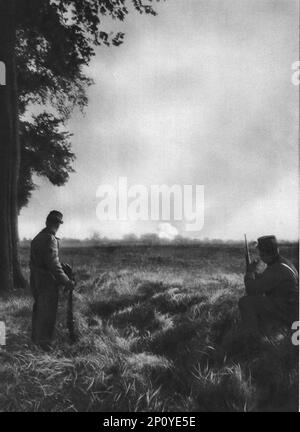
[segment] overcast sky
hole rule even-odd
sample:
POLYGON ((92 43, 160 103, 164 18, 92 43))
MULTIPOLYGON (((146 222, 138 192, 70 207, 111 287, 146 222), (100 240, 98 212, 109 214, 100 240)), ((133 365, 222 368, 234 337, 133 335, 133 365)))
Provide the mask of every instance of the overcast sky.
POLYGON ((45 180, 37 179, 39 186, 27 208, 22 211, 20 219, 20 236, 32 237, 42 226, 49 210, 58 208, 65 214, 65 223, 59 236, 84 238, 96 232, 104 236, 119 237, 132 232, 139 234, 164 230, 200 238, 239 239, 246 231, 251 239, 271 232, 284 239, 296 239, 298 235, 298 88, 291 83, 291 66, 298 58, 298 0, 169 0, 158 7, 158 17, 143 17, 133 12, 126 22, 112 26, 126 32, 124 45, 116 48, 99 48, 87 72, 96 82, 89 90, 89 104, 84 117, 76 111, 68 125, 74 134, 73 147, 77 157, 74 167, 76 172, 65 187, 54 187, 45 180), (153 221, 123 222, 105 222, 97 220, 96 209, 99 199, 95 196, 98 185, 105 184, 116 185, 120 176, 127 176, 129 185, 141 184, 148 187, 153 184, 205 185, 205 223, 201 232, 186 233, 184 223, 170 220, 170 227, 153 221))

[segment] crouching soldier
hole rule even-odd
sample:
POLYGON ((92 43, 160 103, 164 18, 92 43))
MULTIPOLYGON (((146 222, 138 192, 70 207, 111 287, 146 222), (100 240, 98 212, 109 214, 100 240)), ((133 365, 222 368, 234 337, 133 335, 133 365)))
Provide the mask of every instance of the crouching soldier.
POLYGON ((55 325, 58 304, 59 286, 64 286, 70 289, 74 289, 74 284, 65 273, 59 260, 58 253, 59 244, 56 234, 60 226, 63 222, 63 215, 57 211, 51 211, 46 220, 46 226, 32 241, 31 245, 30 268, 31 272, 30 277, 30 283, 34 302, 32 316, 32 341, 46 351, 50 349, 55 325))
POLYGON ((253 262, 248 268, 244 279, 247 296, 240 298, 239 305, 242 319, 246 332, 252 336, 257 337, 261 337, 260 328, 260 324, 270 322, 291 326, 292 322, 299 320, 299 302, 298 273, 294 266, 286 259, 280 255, 277 241, 275 236, 259 237, 257 247, 261 259, 267 266, 263 273, 259 274, 257 272, 258 261, 253 262))

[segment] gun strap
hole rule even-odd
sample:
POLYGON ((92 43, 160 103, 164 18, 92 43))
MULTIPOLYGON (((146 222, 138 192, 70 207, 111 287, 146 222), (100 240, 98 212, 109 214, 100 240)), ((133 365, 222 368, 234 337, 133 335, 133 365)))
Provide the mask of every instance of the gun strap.
POLYGON ((298 277, 297 273, 288 265, 285 263, 281 262, 281 266, 282 265, 290 270, 294 277, 297 279, 298 277))

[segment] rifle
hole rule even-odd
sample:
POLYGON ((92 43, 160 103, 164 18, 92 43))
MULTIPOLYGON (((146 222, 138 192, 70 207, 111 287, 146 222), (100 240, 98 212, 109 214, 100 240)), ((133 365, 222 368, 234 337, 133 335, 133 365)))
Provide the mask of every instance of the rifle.
MULTIPOLYGON (((75 332, 74 320, 73 305, 73 291, 71 288, 68 293, 67 308, 67 326, 71 343, 75 343, 78 339, 78 337, 75 332)), ((69 278, 71 280, 75 282, 75 279, 73 270, 71 266, 67 264, 62 264, 63 269, 66 274, 69 278)))
POLYGON ((250 265, 252 261, 251 256, 249 250, 246 234, 244 234, 245 240, 245 256, 246 266, 246 270, 248 270, 249 266, 250 265))

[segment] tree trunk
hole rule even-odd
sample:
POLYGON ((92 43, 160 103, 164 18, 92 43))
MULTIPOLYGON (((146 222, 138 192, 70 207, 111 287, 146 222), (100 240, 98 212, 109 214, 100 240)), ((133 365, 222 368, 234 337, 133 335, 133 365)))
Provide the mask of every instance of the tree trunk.
POLYGON ((14 288, 23 287, 26 283, 21 273, 18 255, 17 201, 17 188, 20 159, 19 128, 18 123, 16 67, 15 50, 16 27, 15 22, 15 0, 0 0, 0 61, 3 61, 6 67, 6 82, 4 86, 0 86, 0 291, 10 290, 14 288))

